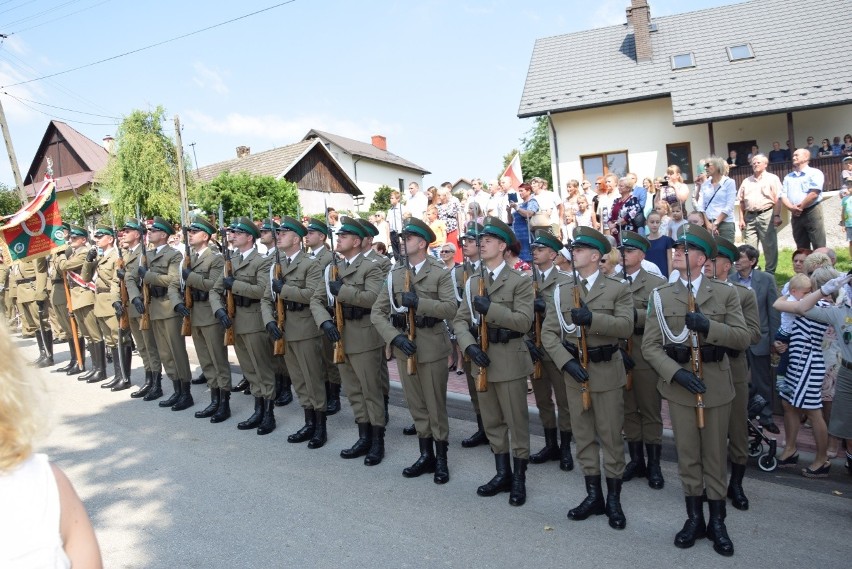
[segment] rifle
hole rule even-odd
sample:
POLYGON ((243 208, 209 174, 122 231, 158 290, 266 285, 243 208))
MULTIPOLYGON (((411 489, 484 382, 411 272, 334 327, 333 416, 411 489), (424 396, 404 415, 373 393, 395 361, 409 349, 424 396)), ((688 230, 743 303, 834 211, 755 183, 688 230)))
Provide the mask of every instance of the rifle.
POLYGON ((76 317, 73 311, 73 307, 67 275, 67 271, 62 271, 63 282, 67 305, 67 309, 69 313, 69 318, 74 348, 77 359, 78 366, 81 370, 85 370, 85 362, 80 348, 79 339, 79 334, 76 317))
MULTIPOLYGON (((226 229, 224 225, 223 205, 220 201, 218 213, 218 218, 220 229, 220 238, 222 242, 222 250, 224 257, 224 265, 223 276, 233 276, 233 270, 230 251, 227 245, 226 229)), ((225 290, 226 302, 226 312, 229 318, 233 321, 235 314, 235 303, 232 290, 225 290)), ((225 329, 225 333, 224 346, 230 346, 235 345, 234 326, 225 329)))
MULTIPOLYGON (((340 302, 335 298, 334 315, 335 324, 340 335, 340 339, 335 344, 333 358, 333 363, 345 363, 345 356, 343 338, 343 330, 344 324, 342 306, 340 302)), ((325 217, 326 225, 329 229, 329 232, 333 257, 330 272, 330 279, 335 281, 338 277, 338 270, 337 257, 334 251, 334 233, 330 222, 327 203, 325 205, 325 217)))
MULTIPOLYGON (((633 382, 632 368, 626 369, 626 390, 628 391, 632 390, 633 382)), ((617 246, 621 256, 621 263, 625 277, 627 277, 624 244, 617 246)), ((627 354, 632 356, 633 338, 632 332, 627 339, 627 354)), ((634 327, 637 325, 634 321, 634 327)))
MULTIPOLYGON (((573 285, 572 287, 574 308, 581 308, 581 284, 574 261, 575 258, 574 253, 573 241, 569 250, 570 250, 572 259, 573 285)), ((587 335, 585 326, 579 326, 580 335, 579 340, 580 358, 582 367, 588 371, 589 360, 588 358, 587 335)), ((588 386, 588 380, 580 384, 582 385, 580 389, 581 393, 583 410, 586 411, 590 409, 592 404, 588 386)))
MULTIPOLYGON (((284 300, 281 294, 276 294, 276 306, 277 326, 282 332, 282 337, 274 341, 273 350, 273 355, 278 355, 283 356, 286 352, 286 341, 283 334, 286 318, 286 312, 284 300)), ((270 223, 274 238, 275 266, 274 276, 276 280, 282 280, 282 272, 280 254, 277 242, 278 232, 273 220, 271 203, 268 203, 268 212, 270 223)))
MULTIPOLYGON (((404 292, 411 292, 412 288, 411 283, 411 270, 408 256, 407 247, 404 242, 400 242, 400 252, 404 269, 404 292)), ((416 337, 415 312, 414 308, 408 308, 406 319, 407 336, 410 341, 414 342, 416 337)), ((417 369, 416 355, 413 354, 407 358, 407 373, 410 375, 416 375, 417 369)))
MULTIPOLYGON (((481 235, 480 237, 478 226, 475 226, 475 231, 479 256, 480 270, 480 274, 478 290, 478 296, 486 296, 486 287, 484 262, 481 255, 481 235)), ((488 328, 484 313, 480 313, 479 333, 480 339, 480 348, 486 353, 489 347, 488 332, 488 328)), ((487 367, 480 367, 475 386, 477 392, 484 392, 488 390, 487 371, 487 367)))
MULTIPOLYGON (((690 352, 690 360, 693 373, 703 382, 703 363, 701 357, 699 333, 693 330, 689 330, 690 352)), ((686 238, 689 229, 687 224, 684 233, 684 250, 686 269, 688 298, 687 307, 688 311, 693 312, 696 310, 695 298, 692 283, 688 252, 688 246, 686 238)), ((704 416, 704 403, 702 393, 696 393, 696 419, 698 428, 703 429, 705 425, 704 416)))
MULTIPOLYGON (((188 237, 188 214, 181 206, 181 220, 182 232, 184 243, 184 250, 183 269, 191 270, 191 252, 188 237)), ((191 288, 184 280, 183 289, 184 304, 188 310, 193 308, 193 301, 191 288)), ((181 336, 187 337, 192 335, 191 326, 191 315, 182 318, 181 336)))
MULTIPOLYGON (((541 349, 542 345, 541 340, 542 321, 543 319, 541 313, 537 312, 534 312, 534 341, 537 348, 541 349)), ((533 283, 534 297, 537 298, 540 296, 539 289, 539 271, 535 264, 533 264, 533 283)), ((541 379, 542 375, 542 365, 540 360, 534 361, 533 379, 541 379)))
MULTIPOLYGON (((129 329, 129 318, 127 308, 130 303, 124 279, 119 279, 120 300, 124 309, 119 320, 119 336, 121 331, 129 329)), ((116 270, 123 270, 125 267, 121 246, 118 240, 118 234, 113 211, 111 208, 110 213, 113 233, 115 236, 115 245, 118 256, 116 263, 116 270)))
MULTIPOLYGON (((144 308, 144 312, 141 316, 140 325, 141 330, 150 330, 150 286, 142 280, 141 285, 144 308)), ((147 271, 148 267, 147 246, 145 241, 146 237, 144 234, 142 240, 142 249, 140 259, 140 263, 147 271)), ((136 215, 138 223, 144 223, 141 217, 138 202, 136 205, 136 215)))

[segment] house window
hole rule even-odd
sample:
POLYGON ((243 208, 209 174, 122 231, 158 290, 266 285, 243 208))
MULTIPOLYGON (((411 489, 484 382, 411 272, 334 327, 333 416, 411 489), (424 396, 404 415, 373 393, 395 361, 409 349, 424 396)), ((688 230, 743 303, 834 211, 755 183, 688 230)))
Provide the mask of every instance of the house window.
POLYGON ((683 142, 681 143, 666 144, 666 159, 667 165, 674 165, 679 166, 684 183, 690 184, 693 183, 694 175, 692 167, 691 150, 690 142, 683 142))
POLYGON ((404 179, 400 178, 398 180, 398 185, 400 193, 404 194, 405 188, 405 186, 404 179))
POLYGON ((613 152, 581 156, 581 160, 584 178, 593 183, 598 177, 613 174, 620 178, 626 175, 628 171, 628 155, 627 151, 618 151, 613 152))
POLYGON ((750 59, 754 58, 754 54, 750 44, 746 43, 746 44, 735 45, 726 48, 727 54, 730 61, 736 61, 750 59))
POLYGON ((689 68, 695 67, 695 61, 694 54, 691 52, 688 53, 675 55, 671 57, 671 66, 673 70, 689 68))

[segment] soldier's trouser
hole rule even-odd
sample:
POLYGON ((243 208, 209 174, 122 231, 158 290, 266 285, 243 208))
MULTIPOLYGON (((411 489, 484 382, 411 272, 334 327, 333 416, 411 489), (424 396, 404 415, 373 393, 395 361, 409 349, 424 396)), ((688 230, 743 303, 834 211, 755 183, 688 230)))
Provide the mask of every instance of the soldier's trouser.
POLYGON ((105 343, 107 349, 116 347, 118 343, 118 320, 114 314, 108 317, 96 317, 96 321, 102 338, 105 343))
POLYGON ((511 452, 514 457, 528 460, 530 447, 528 406, 527 399, 527 377, 497 382, 489 382, 487 391, 479 393, 480 408, 484 429, 490 444, 491 449, 494 454, 503 454, 511 452))
POLYGON ((104 341, 94 313, 94 306, 90 305, 85 307, 75 308, 73 312, 82 336, 83 336, 90 342, 97 342, 104 341))
POLYGON ((305 409, 311 409, 325 411, 326 407, 326 400, 325 383, 323 377, 323 358, 321 337, 317 337, 296 341, 288 341, 284 359, 301 406, 305 409))
POLYGON ((475 379, 472 373, 472 364, 470 360, 465 357, 462 357, 462 367, 466 377, 469 394, 471 399, 472 405, 476 414, 480 415, 479 395, 475 387, 475 379))
POLYGON ((171 380, 185 382, 191 380, 191 371, 187 354, 185 340, 181 333, 182 318, 177 316, 164 319, 151 320, 151 330, 156 338, 158 353, 164 369, 171 380))
POLYGON ((37 303, 34 301, 29 302, 24 302, 20 303, 20 310, 22 319, 22 323, 25 327, 26 333, 35 333, 40 327, 37 303))
POLYGON ((747 381, 734 381, 735 397, 731 404, 731 408, 728 429, 728 454, 732 463, 742 465, 746 465, 748 458, 748 429, 747 425, 748 417, 748 407, 749 389, 747 381))
POLYGON ((345 362, 338 365, 341 382, 351 406, 356 422, 361 423, 366 422, 376 426, 384 426, 384 407, 380 376, 378 372, 384 349, 380 347, 356 354, 346 354, 345 362))
POLYGON ((152 329, 142 330, 140 326, 141 322, 141 317, 131 317, 129 319, 130 330, 138 352, 142 360, 144 369, 147 372, 160 373, 162 366, 152 329))
POLYGON ((731 405, 727 404, 722 406, 704 409, 705 429, 698 429, 695 406, 685 406, 669 401, 669 409, 678 457, 678 470, 685 496, 701 496, 705 489, 710 500, 724 500, 727 492, 727 436, 731 405))
MULTIPOLYGON (((603 468, 607 478, 621 478, 625 467, 624 447, 621 435, 624 415, 624 404, 623 387, 601 392, 590 392, 592 404, 589 410, 583 412, 581 391, 572 387, 566 388, 574 437, 576 444, 576 456, 585 476, 600 476, 600 450, 603 449, 603 468)), ((565 382, 576 382, 569 374, 564 373, 565 382)))
POLYGON ((334 351, 334 344, 323 333, 322 337, 323 359, 323 376, 324 380, 334 384, 341 384, 341 377, 338 365, 334 363, 333 355, 334 351))
POLYGON ((628 442, 643 442, 647 444, 661 444, 663 426, 661 412, 661 396, 657 388, 658 375, 651 369, 643 369, 635 368, 632 373, 633 382, 631 390, 624 390, 624 418, 623 429, 625 437, 628 442))
POLYGON ((287 363, 284 356, 272 356, 272 366, 274 374, 279 374, 285 377, 290 375, 287 363))
POLYGON ((218 388, 227 391, 231 391, 231 373, 227 350, 224 344, 224 328, 218 323, 205 326, 192 326, 191 331, 193 343, 202 371, 207 381, 207 385, 212 389, 218 388))
POLYGON ((274 371, 272 365, 272 358, 273 346, 268 334, 264 329, 263 331, 244 334, 235 334, 235 351, 243 374, 249 382, 253 396, 271 400, 275 398, 275 390, 274 371))
POLYGON ((541 379, 531 379, 534 396, 543 428, 547 429, 558 428, 560 432, 571 432, 570 414, 565 385, 561 372, 550 359, 541 362, 542 370, 541 379), (556 403, 555 405, 551 394, 555 395, 556 403), (557 406, 558 408, 558 426, 557 423, 557 406))
POLYGON ((67 333, 67 329, 62 326, 58 316, 58 310, 66 311, 66 306, 62 305, 57 308, 51 303, 48 307, 48 320, 50 327, 49 329, 53 331, 54 341, 63 341, 66 339, 66 335, 71 335, 67 333))
MULTIPOLYGON (((53 306, 59 328, 62 328, 64 334, 69 341, 72 337, 72 331, 70 318, 68 313, 67 304, 58 304, 53 306)), ((80 332, 78 328, 78 336, 80 332)))
POLYGON ((436 361, 426 363, 417 361, 417 374, 412 376, 407 373, 407 356, 398 349, 394 349, 398 369, 407 403, 419 438, 432 438, 438 441, 447 441, 449 432, 448 418, 446 406, 448 377, 446 359, 442 358, 436 361))
POLYGON ((383 396, 388 396, 390 387, 389 378, 389 374, 388 363, 384 356, 384 347, 382 353, 382 357, 380 363, 379 373, 381 381, 381 385, 383 396))

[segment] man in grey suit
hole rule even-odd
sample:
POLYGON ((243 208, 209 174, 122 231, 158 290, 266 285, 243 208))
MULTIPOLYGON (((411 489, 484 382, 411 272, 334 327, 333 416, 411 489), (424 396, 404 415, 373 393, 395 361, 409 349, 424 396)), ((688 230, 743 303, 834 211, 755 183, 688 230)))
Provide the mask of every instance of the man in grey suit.
POLYGON ((774 392, 770 361, 771 347, 780 324, 780 315, 773 305, 778 296, 775 279, 771 274, 758 270, 759 251, 751 245, 743 245, 738 248, 739 258, 735 264, 736 272, 731 278, 732 282, 739 283, 753 290, 756 296, 760 321, 761 337, 759 342, 751 345, 747 351, 753 389, 768 402, 760 412, 759 422, 768 431, 777 435, 780 431, 772 419, 772 398, 774 392))

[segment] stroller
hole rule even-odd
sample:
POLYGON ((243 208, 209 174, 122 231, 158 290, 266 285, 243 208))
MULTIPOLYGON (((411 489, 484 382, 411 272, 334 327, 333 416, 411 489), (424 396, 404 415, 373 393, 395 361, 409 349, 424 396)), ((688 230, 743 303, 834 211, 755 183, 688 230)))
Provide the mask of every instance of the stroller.
POLYGON ((748 421, 747 419, 749 442, 749 456, 758 458, 758 465, 760 469, 766 472, 771 472, 775 470, 777 466, 777 460, 776 456, 777 446, 777 441, 773 438, 767 437, 762 426, 756 421, 761 411, 767 404, 766 400, 760 395, 755 393, 749 397, 748 410, 748 421), (769 449, 764 452, 765 448, 769 449))

